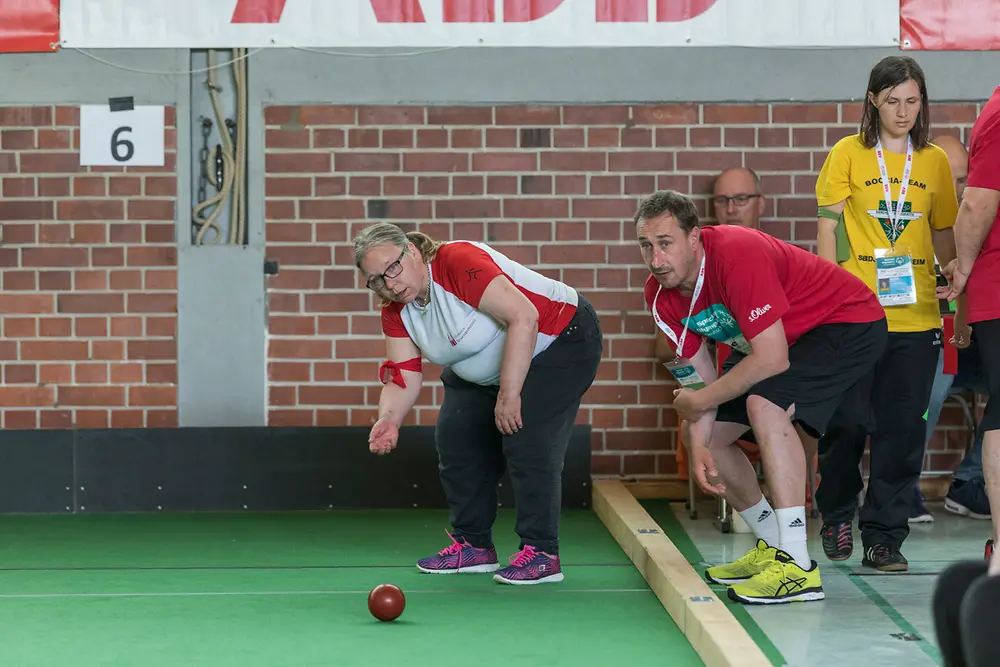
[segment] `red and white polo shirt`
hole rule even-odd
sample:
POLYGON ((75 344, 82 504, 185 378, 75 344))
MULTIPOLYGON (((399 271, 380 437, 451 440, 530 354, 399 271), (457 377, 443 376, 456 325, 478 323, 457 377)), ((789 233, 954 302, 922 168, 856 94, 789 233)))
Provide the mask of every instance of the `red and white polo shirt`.
POLYGON ((566 284, 549 278, 529 269, 482 243, 467 241, 451 241, 442 246, 430 264, 431 302, 425 309, 412 301, 407 304, 391 303, 382 308, 382 329, 388 337, 410 337, 429 362, 450 368, 466 381, 484 385, 498 385, 507 330, 500 323, 478 308, 485 289, 496 276, 503 274, 535 305, 539 315, 537 340, 533 357, 547 349, 575 315, 578 299, 577 292, 566 284))

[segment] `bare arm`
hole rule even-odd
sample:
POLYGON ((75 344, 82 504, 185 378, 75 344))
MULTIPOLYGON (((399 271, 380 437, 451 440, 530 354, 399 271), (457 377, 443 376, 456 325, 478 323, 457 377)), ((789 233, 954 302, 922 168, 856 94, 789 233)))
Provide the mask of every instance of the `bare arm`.
MULTIPOLYGON (((399 427, 416 402, 422 386, 422 373, 406 370, 399 371, 406 386, 401 387, 390 379, 383 387, 380 395, 378 419, 388 421, 399 427)), ((390 362, 398 363, 420 357, 421 352, 410 338, 387 337, 387 355, 390 362)))
MULTIPOLYGON (((713 407, 703 413, 696 421, 688 423, 690 436, 690 441, 689 445, 692 449, 697 446, 708 446, 711 434, 716 418, 716 408, 713 407)), ((705 383, 710 386, 718 381, 717 369, 708 350, 707 344, 703 341, 698 351, 692 359, 692 364, 705 383)))
POLYGON ((827 214, 832 214, 832 218, 822 214, 818 215, 817 254, 821 257, 835 264, 837 263, 836 230, 838 222, 837 218, 842 215, 846 203, 842 201, 833 205, 819 208, 827 214))
POLYGON ((954 229, 950 227, 945 229, 939 230, 932 228, 932 242, 937 259, 940 266, 944 267, 956 258, 956 251, 954 229))
POLYGON ((753 352, 741 360, 730 370, 716 381, 698 391, 697 405, 702 409, 712 409, 729 400, 742 395, 762 380, 782 373, 789 368, 787 341, 781 320, 778 320, 751 340, 753 352))
POLYGON ((993 225, 1000 202, 1000 191, 984 188, 967 186, 964 192, 954 229, 958 269, 965 275, 969 274, 982 248, 983 242, 993 225))
POLYGON ((479 309, 487 313, 506 326, 507 332, 500 375, 500 396, 519 396, 532 359, 538 332, 538 312, 530 300, 503 275, 497 275, 486 288, 480 301, 479 309))
POLYGON ((660 363, 670 362, 675 358, 675 354, 671 347, 665 334, 657 327, 654 333, 655 339, 654 358, 660 363))

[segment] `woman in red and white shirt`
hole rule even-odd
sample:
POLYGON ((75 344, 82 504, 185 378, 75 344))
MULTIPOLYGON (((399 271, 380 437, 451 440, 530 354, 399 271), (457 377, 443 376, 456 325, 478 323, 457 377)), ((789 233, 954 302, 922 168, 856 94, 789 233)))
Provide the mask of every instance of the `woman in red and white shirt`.
POLYGON ((417 399, 422 383, 421 358, 443 367, 444 398, 435 427, 442 483, 451 511, 452 545, 416 564, 424 572, 496 572, 493 578, 502 583, 523 584, 562 580, 558 541, 563 461, 582 397, 596 376, 603 345, 599 321, 591 304, 571 287, 524 267, 484 244, 470 241, 437 242, 421 232, 405 232, 390 223, 379 223, 364 229, 354 242, 356 264, 365 277, 367 287, 382 297, 382 328, 386 337, 388 361, 381 368, 382 391, 378 419, 370 433, 370 450, 383 455, 395 448, 401 423, 417 399), (517 512, 515 529, 521 539, 519 551, 509 559, 511 565, 500 570, 491 532, 498 505, 497 485, 506 468, 510 472, 517 512))

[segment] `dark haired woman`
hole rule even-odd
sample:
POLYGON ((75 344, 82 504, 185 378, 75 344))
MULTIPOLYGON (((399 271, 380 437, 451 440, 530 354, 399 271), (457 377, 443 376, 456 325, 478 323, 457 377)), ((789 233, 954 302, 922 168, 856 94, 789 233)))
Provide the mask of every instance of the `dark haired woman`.
POLYGON ((602 356, 603 338, 593 306, 572 287, 526 268, 484 244, 467 241, 438 242, 419 232, 406 233, 390 223, 379 223, 363 229, 354 242, 355 261, 369 288, 382 298, 381 319, 389 357, 380 372, 383 384, 377 420, 370 432, 370 451, 385 455, 396 447, 400 426, 417 399, 422 383, 422 357, 440 366, 444 395, 435 430, 441 481, 451 511, 452 543, 436 554, 419 560, 416 566, 425 573, 494 572, 494 580, 511 585, 562 581, 558 539, 563 461, 582 397, 592 384, 602 356), (509 558, 510 565, 500 570, 491 532, 498 508, 497 483, 508 468, 516 505, 515 530, 521 538, 517 553, 509 558))
POLYGON ((942 323, 936 291, 935 255, 942 267, 956 257, 953 228, 959 206, 946 152, 929 142, 930 125, 928 96, 923 71, 911 57, 889 56, 871 70, 859 133, 838 140, 828 155, 816 182, 819 254, 865 280, 880 299, 886 313, 890 332, 885 352, 871 374, 845 402, 819 444, 820 486, 815 497, 823 518, 821 536, 827 558, 845 561, 853 552, 852 524, 863 485, 859 467, 869 434, 871 455, 869 484, 859 519, 864 565, 886 571, 905 571, 909 565, 899 550, 907 536, 911 504, 922 467, 926 413, 942 340, 942 323))

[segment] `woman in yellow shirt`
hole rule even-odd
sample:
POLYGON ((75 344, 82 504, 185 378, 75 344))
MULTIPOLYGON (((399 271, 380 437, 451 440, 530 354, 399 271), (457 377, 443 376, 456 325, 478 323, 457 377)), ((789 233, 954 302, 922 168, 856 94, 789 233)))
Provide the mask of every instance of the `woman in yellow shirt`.
POLYGON ((887 315, 890 335, 883 356, 868 378, 845 402, 818 445, 821 481, 815 497, 823 518, 822 537, 825 554, 832 560, 846 560, 853 551, 852 523, 863 484, 859 466, 869 434, 871 457, 869 485, 859 519, 864 554, 863 565, 885 571, 903 571, 909 567, 899 548, 908 535, 908 517, 922 466, 926 425, 923 416, 927 408, 942 343, 942 322, 936 292, 935 254, 943 267, 957 255, 952 230, 959 206, 946 152, 929 142, 930 128, 928 95, 924 75, 916 61, 906 56, 889 56, 871 70, 859 132, 834 144, 817 179, 816 192, 819 210, 818 253, 866 281, 878 295, 887 315))

